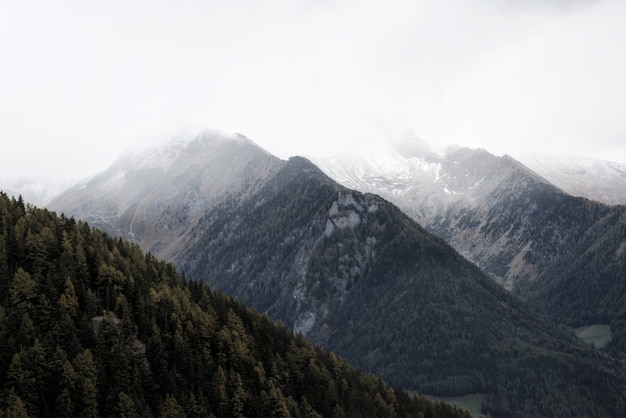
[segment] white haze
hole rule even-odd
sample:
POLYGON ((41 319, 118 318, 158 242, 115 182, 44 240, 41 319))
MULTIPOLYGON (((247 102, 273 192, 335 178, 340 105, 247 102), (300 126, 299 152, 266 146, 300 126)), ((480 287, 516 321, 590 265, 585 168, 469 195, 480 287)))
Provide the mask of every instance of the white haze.
POLYGON ((496 154, 535 152, 588 156, 626 163, 626 47, 626 1, 507 0, 443 1, 271 0, 100 0, 88 1, 0 0, 0 179, 35 178, 43 181, 85 177, 105 168, 133 141, 172 134, 193 125, 242 133, 281 158, 296 154, 316 154, 368 148, 409 128, 429 142, 483 147, 496 154))

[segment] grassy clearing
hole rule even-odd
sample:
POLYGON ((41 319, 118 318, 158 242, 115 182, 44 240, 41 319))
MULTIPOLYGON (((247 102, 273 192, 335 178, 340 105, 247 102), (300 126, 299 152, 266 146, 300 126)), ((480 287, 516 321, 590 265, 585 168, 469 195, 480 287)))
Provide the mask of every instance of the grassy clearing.
POLYGON ((612 333, 609 325, 600 324, 596 324, 590 326, 582 327, 575 329, 575 333, 578 338, 581 339, 587 343, 593 344, 594 348, 604 348, 612 339, 612 333))
POLYGON ((469 412, 473 417, 480 418, 486 417, 486 415, 481 414, 481 407, 484 400, 485 396, 484 394, 473 394, 456 397, 440 397, 426 396, 427 398, 435 400, 439 400, 449 404, 465 410, 469 412))

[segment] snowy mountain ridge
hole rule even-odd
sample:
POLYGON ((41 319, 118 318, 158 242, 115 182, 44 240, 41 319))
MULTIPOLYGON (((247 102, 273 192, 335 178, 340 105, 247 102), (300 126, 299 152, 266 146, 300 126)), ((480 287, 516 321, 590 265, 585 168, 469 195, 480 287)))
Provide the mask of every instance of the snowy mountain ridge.
MULTIPOLYGON (((445 193, 455 195, 463 194, 469 190, 462 191, 453 187, 440 177, 442 161, 466 148, 456 146, 448 148, 440 153, 435 153, 426 142, 414 136, 407 136, 402 142, 397 140, 389 146, 379 148, 374 151, 361 151, 349 154, 323 155, 308 155, 307 157, 322 169, 329 176, 344 185, 366 191, 376 193, 382 190, 392 195, 401 196, 411 192, 419 183, 419 187, 432 186, 445 193)), ((572 156, 559 156, 535 153, 518 155, 513 158, 539 176, 571 195, 582 197, 611 205, 626 204, 626 165, 619 162, 572 156)), ((476 152, 489 151, 477 149, 476 152)))
POLYGON ((620 204, 626 204, 626 164, 610 161, 593 159, 584 157, 560 157, 543 154, 528 154, 518 157, 524 164, 554 184, 572 195, 584 197, 611 205, 620 204))
POLYGON ((118 159, 116 163, 124 165, 131 163, 135 169, 146 169, 155 168, 167 170, 189 146, 198 145, 205 147, 203 148, 216 147, 220 143, 228 143, 228 142, 251 145, 256 145, 249 139, 241 134, 212 129, 213 130, 204 130, 201 134, 195 133, 183 134, 170 137, 165 136, 152 139, 148 141, 138 141, 130 146, 118 159))
MULTIPOLYGON (((512 288, 520 280, 535 280, 543 269, 552 264, 554 256, 569 247, 568 236, 576 236, 587 227, 582 220, 568 219, 566 225, 561 211, 580 204, 561 187, 556 186, 547 179, 508 155, 498 157, 484 150, 454 147, 441 154, 429 152, 413 155, 397 151, 365 155, 326 157, 310 157, 325 173, 346 187, 377 194, 391 201, 429 230, 445 239, 462 254, 492 274, 507 288, 512 288)), ((426 151, 422 143, 417 148, 426 151)))

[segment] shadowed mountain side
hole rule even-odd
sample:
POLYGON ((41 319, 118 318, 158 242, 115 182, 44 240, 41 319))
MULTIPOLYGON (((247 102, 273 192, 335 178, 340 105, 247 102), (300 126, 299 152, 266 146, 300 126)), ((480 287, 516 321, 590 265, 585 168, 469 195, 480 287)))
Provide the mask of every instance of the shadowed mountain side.
POLYGON ((457 148, 443 156, 405 157, 393 151, 374 156, 340 157, 315 160, 326 173, 348 187, 379 194, 394 203, 429 230, 442 237, 463 254, 494 275, 509 288, 520 279, 536 279, 538 269, 543 268, 544 256, 541 252, 532 261, 524 259, 524 255, 531 248, 525 248, 536 238, 527 233, 526 226, 533 223, 533 217, 544 216, 543 208, 552 202, 544 202, 546 197, 557 200, 564 199, 567 195, 510 157, 497 157, 481 149, 457 148))
POLYGON ((596 324, 608 324, 612 332, 612 340, 606 349, 616 356, 626 360, 626 206, 603 206, 579 197, 560 208, 564 218, 588 220, 589 227, 570 240, 568 251, 556 259, 553 265, 540 274, 536 282, 520 284, 515 293, 537 311, 556 321, 574 327, 586 326, 596 324))
POLYGON ((393 383, 425 393, 444 395, 455 395, 479 392, 487 393, 487 410, 499 416, 512 416, 512 411, 527 416, 550 416, 560 412, 582 408, 590 415, 598 415, 596 400, 615 396, 617 404, 624 405, 623 369, 611 359, 590 349, 530 312, 498 285, 439 238, 427 232, 398 209, 378 196, 358 193, 339 186, 304 158, 293 158, 259 192, 243 202, 224 202, 208 212, 199 222, 191 240, 174 257, 189 277, 197 277, 284 322, 306 336, 345 357, 366 370, 380 374, 393 383), (593 385, 580 385, 581 378, 593 385))
POLYGON ((442 237, 462 254, 473 261, 541 313, 560 323, 575 327, 609 323, 615 336, 608 349, 616 355, 626 354, 626 291, 626 232, 625 206, 612 206, 569 195, 509 156, 497 157, 485 151, 459 148, 440 156, 429 154, 403 154, 391 151, 374 156, 339 157, 316 160, 327 173, 345 185, 364 191, 378 193, 396 204, 430 231, 442 237))

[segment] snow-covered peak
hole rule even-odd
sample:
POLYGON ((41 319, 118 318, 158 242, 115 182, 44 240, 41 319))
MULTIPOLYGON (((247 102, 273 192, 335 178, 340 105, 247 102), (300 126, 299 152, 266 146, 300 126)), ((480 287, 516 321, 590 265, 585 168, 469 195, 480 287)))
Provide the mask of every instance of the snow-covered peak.
POLYGON ((114 164, 120 166, 131 167, 135 170, 156 168, 166 170, 184 153, 188 152, 199 154, 207 150, 213 150, 226 143, 250 145, 259 148, 256 144, 243 135, 219 130, 212 130, 206 129, 199 132, 189 132, 172 136, 159 136, 146 140, 140 140, 130 146, 114 164))
POLYGON ((416 158, 430 160, 437 159, 438 156, 434 149, 433 145, 424 140, 411 131, 407 131, 402 134, 391 139, 390 144, 396 152, 406 159, 416 158))
POLYGON ((206 129, 201 131, 186 132, 173 135, 163 135, 139 139, 129 146, 123 154, 125 156, 132 156, 143 155, 147 152, 160 151, 160 150, 176 148, 185 148, 194 141, 202 142, 233 141, 251 141, 239 133, 233 133, 221 130, 213 129, 206 129))
POLYGON ((8 195, 16 198, 21 195, 24 201, 39 207, 43 207, 55 197, 72 186, 75 183, 71 181, 51 183, 30 181, 24 181, 10 182, 0 181, 0 191, 4 192, 8 195))
POLYGON ((609 204, 626 204, 626 165, 615 162, 581 157, 560 157, 544 154, 521 155, 519 158, 525 165, 549 181, 572 195, 584 197, 609 204))

